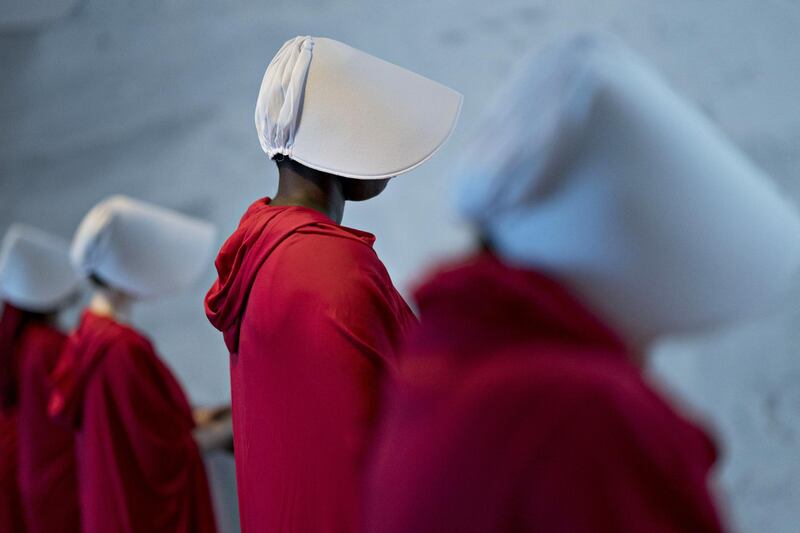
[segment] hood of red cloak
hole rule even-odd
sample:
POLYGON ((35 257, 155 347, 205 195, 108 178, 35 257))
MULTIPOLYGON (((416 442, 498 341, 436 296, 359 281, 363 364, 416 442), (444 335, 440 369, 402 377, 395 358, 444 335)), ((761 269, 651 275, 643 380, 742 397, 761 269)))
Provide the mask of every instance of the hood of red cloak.
POLYGON ((319 234, 356 240, 372 246, 376 238, 371 234, 339 225, 320 212, 308 208, 296 206, 282 206, 270 207, 270 198, 263 198, 253 203, 244 214, 238 227, 222 246, 215 262, 218 277, 206 295, 205 306, 207 316, 212 325, 223 333, 226 345, 232 355, 238 351, 240 324, 252 286, 261 266, 286 238, 294 234, 319 234))
POLYGON ((92 372, 102 360, 116 337, 114 329, 120 326, 111 319, 97 315, 87 310, 83 313, 78 328, 69 337, 57 364, 50 377, 51 392, 48 405, 48 412, 51 417, 65 427, 76 429, 81 425, 80 415, 82 410, 85 389, 92 372))
POLYGON ((16 348, 21 337, 29 324, 43 319, 44 315, 23 310, 7 302, 3 306, 0 321, 0 409, 9 409, 15 406, 17 402, 17 367, 16 348))
POLYGON ((491 354, 513 344, 534 342, 550 344, 599 347, 605 352, 628 355, 628 351, 620 337, 591 312, 559 282, 540 272, 509 267, 488 252, 483 252, 467 260, 441 269, 415 291, 415 298, 419 306, 422 324, 409 340, 411 352, 454 353, 465 355, 491 354))

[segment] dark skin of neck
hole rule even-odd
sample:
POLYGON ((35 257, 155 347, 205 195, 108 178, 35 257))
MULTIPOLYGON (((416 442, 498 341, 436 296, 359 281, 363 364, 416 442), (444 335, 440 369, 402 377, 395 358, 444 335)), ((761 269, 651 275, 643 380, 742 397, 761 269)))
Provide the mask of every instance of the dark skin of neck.
POLYGON ((389 179, 367 180, 359 180, 342 177, 312 169, 289 159, 284 159, 276 162, 279 173, 279 181, 278 190, 269 205, 276 206, 299 206, 313 209, 322 213, 338 224, 342 222, 346 200, 361 201, 376 196, 385 189, 389 179))

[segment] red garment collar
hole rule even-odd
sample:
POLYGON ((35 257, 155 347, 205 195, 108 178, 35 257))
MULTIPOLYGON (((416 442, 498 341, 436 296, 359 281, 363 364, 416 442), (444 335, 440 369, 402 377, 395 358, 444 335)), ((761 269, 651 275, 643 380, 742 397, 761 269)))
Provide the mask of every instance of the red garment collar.
POLYGON ((215 263, 218 274, 218 278, 209 290, 205 300, 206 313, 211 324, 223 333, 227 347, 232 354, 238 351, 239 324, 254 281, 261 266, 278 246, 288 237, 297 233, 319 234, 358 241, 371 248, 376 240, 373 234, 339 225, 320 212, 309 208, 296 206, 282 206, 270 207, 270 198, 263 198, 253 203, 244 214, 238 227, 222 246, 215 263))

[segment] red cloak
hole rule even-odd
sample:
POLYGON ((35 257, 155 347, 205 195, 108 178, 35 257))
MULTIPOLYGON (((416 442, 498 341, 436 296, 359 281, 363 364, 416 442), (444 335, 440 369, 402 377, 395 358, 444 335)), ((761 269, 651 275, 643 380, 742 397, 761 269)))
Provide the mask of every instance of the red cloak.
POLYGON ((241 527, 244 533, 318 533, 351 532, 357 529, 363 454, 377 413, 381 377, 395 364, 395 350, 405 330, 416 321, 412 313, 392 284, 388 273, 372 248, 374 236, 335 224, 320 212, 301 207, 269 207, 269 198, 252 203, 235 232, 222 247, 216 263, 219 278, 206 297, 206 312, 212 324, 223 333, 231 355, 232 401, 241 527))
POLYGON ((17 396, 17 366, 16 349, 20 335, 24 331, 27 320, 26 313, 9 304, 4 304, 0 321, 0 531, 12 533, 24 533, 25 529, 20 494, 18 475, 18 429, 16 404, 17 396))
POLYGON ((19 378, 18 403, 19 418, 19 480, 28 533, 78 533, 80 529, 80 514, 78 501, 73 433, 57 424, 48 416, 47 407, 50 392, 48 375, 53 371, 65 344, 66 335, 38 320, 30 324, 21 338, 17 350, 19 378))
POLYGON ((107 318, 85 311, 78 328, 71 336, 52 377, 53 389, 49 405, 50 415, 77 431, 76 449, 82 522, 84 532, 147 533, 214 533, 216 529, 203 462, 192 435, 193 421, 189 405, 179 384, 158 357, 149 341, 136 331, 107 318))
POLYGON ((534 272, 510 269, 487 253, 440 272, 416 293, 423 325, 411 335, 402 355, 399 382, 391 388, 365 490, 366 533, 514 532, 718 532, 722 528, 707 488, 707 476, 716 456, 710 438, 674 410, 648 385, 620 340, 555 281, 534 272))
MULTIPOLYGON (((4 408, 14 416, 4 416, 2 434, 3 450, 0 454, 0 460, 3 464, 3 500, 8 503, 6 468, 15 462, 14 495, 11 500, 21 511, 28 533, 79 533, 80 527, 72 433, 54 424, 48 416, 46 407, 49 393, 47 378, 62 350, 66 336, 47 324, 43 315, 27 312, 6 303, 0 328, 0 372, 3 376, 0 391, 4 408)), ((4 502, 0 507, 0 515, 7 517, 12 505, 4 502)), ((4 519, 0 519, 0 531, 14 531, 4 519)))
POLYGON ((25 533, 26 529, 23 516, 17 472, 18 466, 17 416, 15 411, 0 410, 0 532, 7 533, 25 533))

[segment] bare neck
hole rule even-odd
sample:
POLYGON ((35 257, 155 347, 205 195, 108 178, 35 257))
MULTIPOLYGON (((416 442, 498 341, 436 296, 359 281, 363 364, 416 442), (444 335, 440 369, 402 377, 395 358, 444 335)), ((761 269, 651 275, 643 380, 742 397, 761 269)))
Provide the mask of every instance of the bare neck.
POLYGON ((89 310, 93 313, 100 316, 108 317, 120 322, 129 322, 131 314, 131 309, 133 301, 131 297, 121 292, 110 289, 103 288, 96 291, 91 300, 89 306, 89 310))
POLYGON ((342 223, 345 203, 345 199, 341 180, 336 176, 313 170, 288 160, 279 164, 279 183, 278 190, 270 205, 279 206, 301 206, 316 210, 326 215, 338 224, 342 223))

